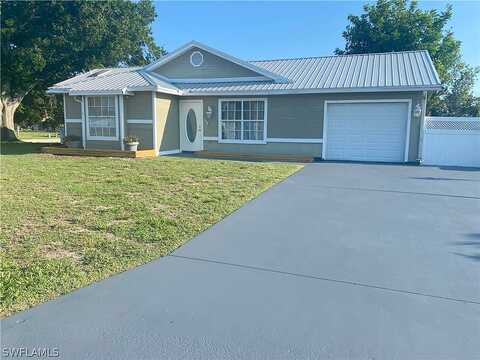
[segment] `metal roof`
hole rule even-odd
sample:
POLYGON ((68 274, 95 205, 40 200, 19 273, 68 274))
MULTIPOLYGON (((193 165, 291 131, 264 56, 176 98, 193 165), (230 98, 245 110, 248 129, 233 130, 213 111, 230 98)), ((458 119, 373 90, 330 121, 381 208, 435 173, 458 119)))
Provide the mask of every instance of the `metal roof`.
POLYGON ((152 72, 140 67, 130 68, 113 68, 97 76, 92 71, 54 85, 48 92, 55 93, 65 92, 74 95, 94 93, 125 93, 129 91, 152 90, 182 95, 274 94, 291 93, 354 92, 440 90, 441 83, 427 50, 369 54, 363 54, 272 60, 252 61, 250 63, 271 73, 278 75, 278 80, 252 81, 242 82, 238 80, 227 82, 216 82, 190 83, 171 83, 152 72))
POLYGON ((274 93, 291 92, 326 92, 361 91, 430 90, 440 89, 441 84, 435 69, 427 51, 409 51, 373 54, 364 54, 273 60, 253 61, 252 63, 267 70, 278 74, 289 81, 279 83, 271 82, 221 83, 187 84, 175 84, 186 93, 193 94, 203 94, 236 92, 270 92, 274 93))
POLYGON ((49 88, 48 92, 53 93, 68 93, 72 95, 101 94, 103 93, 114 94, 124 94, 130 91, 152 90, 176 93, 180 92, 175 86, 157 78, 154 74, 145 72, 142 67, 131 67, 128 68, 95 69, 86 73, 81 74, 62 82, 56 84, 49 88), (97 76, 94 75, 101 70, 109 70, 97 76))

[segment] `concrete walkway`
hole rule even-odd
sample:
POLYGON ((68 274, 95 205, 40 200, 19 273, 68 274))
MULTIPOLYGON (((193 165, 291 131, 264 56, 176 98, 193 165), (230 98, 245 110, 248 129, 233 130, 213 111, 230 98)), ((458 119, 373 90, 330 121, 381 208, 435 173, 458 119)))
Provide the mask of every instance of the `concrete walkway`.
POLYGON ((72 359, 439 359, 479 359, 480 329, 480 171, 472 169, 445 169, 429 167, 335 163, 308 164, 305 169, 265 193, 170 255, 4 320, 2 324, 2 348, 21 347, 58 348, 61 358, 72 359))

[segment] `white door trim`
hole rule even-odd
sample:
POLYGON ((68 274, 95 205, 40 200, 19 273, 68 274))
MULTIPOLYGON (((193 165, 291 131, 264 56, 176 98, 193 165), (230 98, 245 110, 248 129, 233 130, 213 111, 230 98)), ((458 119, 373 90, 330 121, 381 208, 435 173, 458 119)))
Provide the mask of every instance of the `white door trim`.
POLYGON ((203 119, 203 100, 197 99, 188 99, 184 100, 179 100, 179 117, 180 121, 179 128, 180 129, 179 136, 180 151, 192 151, 191 149, 182 148, 182 144, 183 142, 182 137, 188 139, 186 132, 186 126, 182 125, 185 120, 183 115, 187 115, 182 113, 182 107, 183 107, 189 104, 195 104, 200 105, 200 114, 196 114, 197 118, 197 133, 196 135, 198 139, 199 143, 199 148, 193 151, 200 151, 204 149, 204 145, 203 126, 204 128, 203 119), (183 127, 186 133, 182 133, 182 129, 183 127))
POLYGON ((328 138, 327 129, 327 125, 328 119, 327 112, 328 104, 343 103, 408 103, 408 109, 406 129, 406 135, 404 155, 404 162, 408 162, 408 156, 410 137, 411 111, 412 103, 412 99, 374 99, 372 100, 325 100, 324 103, 323 135, 322 152, 322 158, 326 160, 326 149, 328 138))

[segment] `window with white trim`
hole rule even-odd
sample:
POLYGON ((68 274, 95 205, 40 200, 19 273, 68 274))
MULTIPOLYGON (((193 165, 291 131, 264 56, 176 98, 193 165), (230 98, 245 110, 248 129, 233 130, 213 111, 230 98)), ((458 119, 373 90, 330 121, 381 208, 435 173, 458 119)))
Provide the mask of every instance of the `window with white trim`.
POLYGON ((226 142, 265 143, 266 100, 241 100, 233 99, 231 100, 220 100, 220 105, 219 120, 220 124, 219 129, 219 140, 226 142))
POLYGON ((88 129, 89 137, 95 139, 117 139, 117 125, 116 102, 115 96, 93 96, 87 98, 88 129))

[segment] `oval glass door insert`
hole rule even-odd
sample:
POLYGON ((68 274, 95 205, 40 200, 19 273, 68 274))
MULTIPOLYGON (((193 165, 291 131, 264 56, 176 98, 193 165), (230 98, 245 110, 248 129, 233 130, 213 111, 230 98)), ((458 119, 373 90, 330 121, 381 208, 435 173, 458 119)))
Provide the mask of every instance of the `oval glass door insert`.
POLYGON ((192 143, 194 142, 196 138, 197 128, 197 124, 196 117, 195 113, 193 109, 189 109, 186 119, 186 131, 188 140, 192 143))

